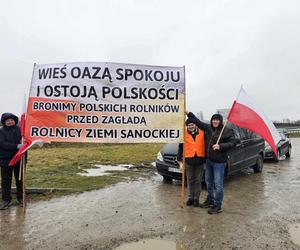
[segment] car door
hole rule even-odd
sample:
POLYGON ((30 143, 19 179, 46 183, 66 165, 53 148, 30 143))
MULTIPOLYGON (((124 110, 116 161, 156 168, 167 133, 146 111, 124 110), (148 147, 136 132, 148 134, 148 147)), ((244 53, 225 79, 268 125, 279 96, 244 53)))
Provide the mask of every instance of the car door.
POLYGON ((289 141, 288 141, 286 136, 282 133, 280 133, 281 138, 280 143, 280 156, 284 155, 288 152, 289 148, 289 141))
POLYGON ((256 134, 248 130, 245 130, 245 131, 247 138, 247 146, 245 146, 245 153, 246 165, 248 166, 252 166, 256 164, 257 158, 261 148, 264 148, 264 141, 256 134))
POLYGON ((242 168, 246 168, 247 167, 252 166, 256 163, 256 159, 258 154, 257 149, 257 143, 254 138, 251 137, 251 132, 245 129, 239 128, 239 131, 241 135, 241 139, 244 149, 244 156, 242 166, 242 168))
POLYGON ((230 166, 228 171, 231 172, 239 171, 242 167, 243 165, 244 153, 244 146, 241 140, 241 135, 240 135, 238 127, 232 124, 230 124, 229 128, 233 129, 234 135, 236 142, 236 146, 230 150, 228 154, 229 160, 229 164, 230 166))

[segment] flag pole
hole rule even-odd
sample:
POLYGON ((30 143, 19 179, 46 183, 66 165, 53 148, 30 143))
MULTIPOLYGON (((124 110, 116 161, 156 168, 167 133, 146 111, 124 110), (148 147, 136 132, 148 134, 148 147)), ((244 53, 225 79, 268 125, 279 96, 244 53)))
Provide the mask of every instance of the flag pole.
MULTIPOLYGON (((234 105, 235 107, 236 101, 234 101, 232 106, 230 110, 226 120, 221 131, 217 140, 216 144, 219 144, 219 142, 226 126, 228 122, 228 118, 229 118, 232 112, 234 105)), ((242 90, 242 87, 241 88, 242 90)))
MULTIPOLYGON (((24 136, 25 131, 24 130, 26 115, 26 94, 24 94, 23 101, 23 106, 22 111, 20 124, 21 134, 22 138, 21 136, 21 144, 23 145, 25 141, 24 136)), ((22 177, 22 173, 23 161, 25 160, 22 156, 21 158, 20 163, 19 167, 20 165, 19 177, 19 181, 21 181, 22 177)))
MULTIPOLYGON (((19 168, 19 181, 23 180, 22 181, 22 192, 23 212, 25 215, 26 209, 25 211, 26 202, 25 179, 25 174, 26 162, 25 153, 21 158, 19 168)), ((24 137, 25 131, 24 132, 25 128, 26 112, 26 95, 24 98, 23 109, 24 107, 24 115, 22 112, 22 117, 24 120, 24 124, 21 124, 21 132, 22 136, 21 143, 23 145, 25 141, 24 137)))
POLYGON ((23 189, 22 187, 23 191, 23 212, 25 215, 26 211, 26 184, 25 186, 26 177, 25 179, 26 173, 26 160, 24 155, 22 158, 23 159, 22 161, 23 179, 23 189))
MULTIPOLYGON (((184 106, 183 127, 183 157, 182 174, 182 183, 181 194, 180 205, 182 209, 184 207, 185 189, 185 170, 186 166, 185 161, 185 128, 185 120, 186 102, 186 84, 184 84, 184 106)), ((184 83, 186 82, 185 75, 185 65, 184 68, 184 78, 185 82, 184 83)))
MULTIPOLYGON (((19 181, 23 180, 22 179, 22 174, 23 160, 24 162, 23 155, 21 158, 19 168, 20 166, 19 175, 19 181)), ((24 141, 24 140, 22 136, 21 144, 23 145, 24 141)))
MULTIPOLYGON (((27 207, 26 201, 27 203, 26 196, 26 168, 27 162, 25 152, 24 155, 22 157, 23 161, 22 159, 23 167, 22 166, 23 177, 23 210, 24 215, 26 212, 26 205, 27 207)), ((32 85, 33 78, 36 65, 38 64, 34 63, 32 72, 32 76, 31 85, 32 85)), ((27 116, 28 103, 30 94, 29 92, 27 103, 25 110, 25 119, 27 116)), ((26 123, 26 118, 25 120, 24 129, 24 133, 23 137, 24 139, 26 123)))
POLYGON ((226 126, 228 122, 228 120, 226 120, 221 131, 217 140, 216 144, 219 144, 219 142, 223 133, 226 126))

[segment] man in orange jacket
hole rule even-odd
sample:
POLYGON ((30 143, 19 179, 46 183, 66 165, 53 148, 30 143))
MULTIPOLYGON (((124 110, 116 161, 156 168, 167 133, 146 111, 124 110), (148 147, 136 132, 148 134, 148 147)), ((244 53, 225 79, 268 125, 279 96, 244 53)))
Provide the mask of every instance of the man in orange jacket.
POLYGON ((196 126, 195 118, 188 118, 186 121, 187 128, 185 132, 185 150, 183 150, 183 143, 179 144, 179 148, 177 158, 178 161, 182 161, 183 154, 185 154, 186 170, 188 191, 189 193, 188 199, 186 205, 189 206, 199 207, 199 200, 201 189, 201 183, 204 170, 205 151, 205 147, 204 132, 196 126))

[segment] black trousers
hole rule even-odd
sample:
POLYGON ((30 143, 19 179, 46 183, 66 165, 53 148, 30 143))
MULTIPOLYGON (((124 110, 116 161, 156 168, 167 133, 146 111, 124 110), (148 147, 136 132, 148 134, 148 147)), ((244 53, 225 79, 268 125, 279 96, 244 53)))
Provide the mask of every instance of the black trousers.
POLYGON ((8 202, 12 200, 11 192, 12 178, 13 173, 14 173, 17 191, 17 198, 18 200, 22 200, 23 195, 23 191, 22 189, 23 187, 22 180, 20 181, 19 179, 20 163, 19 163, 14 166, 15 167, 10 167, 7 165, 6 164, 1 166, 1 179, 2 197, 3 201, 8 201, 8 202))

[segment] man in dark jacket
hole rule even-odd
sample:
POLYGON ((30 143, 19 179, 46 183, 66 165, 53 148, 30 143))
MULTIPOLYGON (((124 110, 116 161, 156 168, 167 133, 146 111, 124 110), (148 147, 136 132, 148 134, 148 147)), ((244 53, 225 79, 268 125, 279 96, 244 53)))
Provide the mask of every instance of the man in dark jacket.
MULTIPOLYGON (((196 122, 194 118, 188 118, 186 121, 187 128, 185 132, 185 148, 184 153, 185 157, 186 167, 187 182, 189 194, 187 202, 187 206, 199 207, 199 198, 201 190, 201 183, 204 170, 205 146, 204 132, 202 130, 198 129, 195 123, 196 122)), ((181 162, 183 157, 183 144, 180 142, 177 158, 178 161, 181 162)))
POLYGON ((18 124, 18 117, 10 113, 4 113, 1 117, 1 122, 3 126, 0 130, 0 154, 1 176, 2 198, 3 202, 0 206, 0 211, 9 208, 12 204, 11 188, 12 180, 12 174, 14 173, 15 178, 16 182, 17 192, 17 202, 22 205, 22 181, 19 180, 20 162, 19 162, 13 167, 8 166, 10 161, 15 155, 21 146, 21 134, 20 127, 16 124, 18 124))
POLYGON ((224 194, 224 183, 223 185, 225 169, 227 160, 227 153, 229 149, 235 146, 235 140, 234 135, 232 129, 225 127, 218 144, 217 143, 218 138, 222 130, 223 126, 223 117, 219 114, 214 114, 211 118, 210 124, 205 123, 196 118, 194 114, 190 112, 187 114, 189 118, 194 118, 196 121, 196 125, 205 132, 206 158, 206 162, 205 179, 207 186, 208 195, 206 201, 199 206, 206 208, 211 207, 208 211, 209 214, 214 214, 222 212, 222 205, 224 194))

